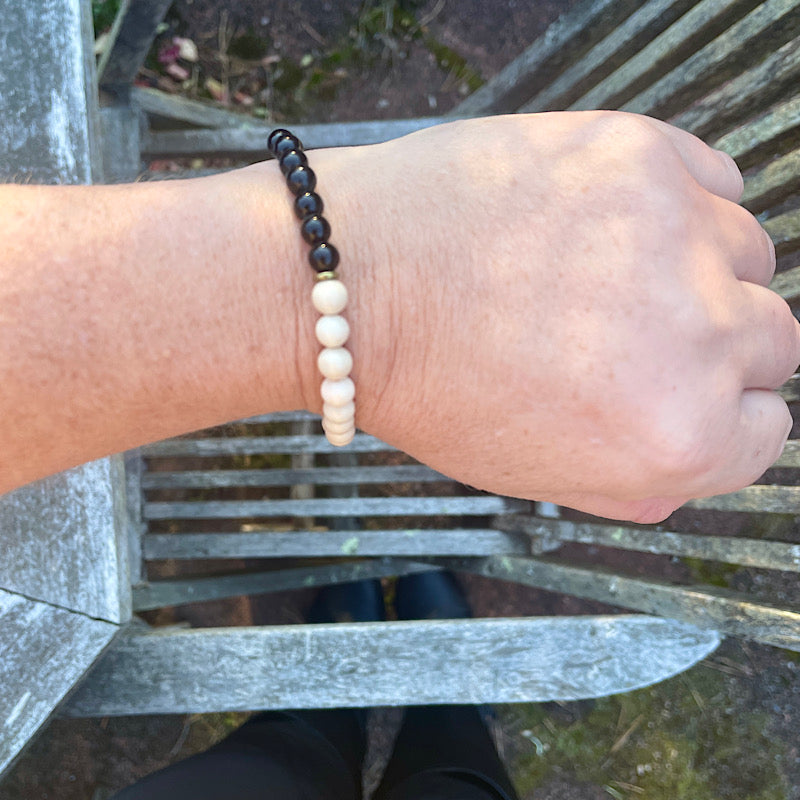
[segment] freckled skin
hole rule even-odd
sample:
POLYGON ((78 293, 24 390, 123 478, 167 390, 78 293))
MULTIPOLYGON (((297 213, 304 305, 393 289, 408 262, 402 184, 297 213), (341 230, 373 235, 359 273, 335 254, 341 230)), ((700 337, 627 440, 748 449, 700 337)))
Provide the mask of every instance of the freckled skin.
MULTIPOLYGON (((454 122, 379 145, 310 152, 349 298, 347 308, 358 426, 469 485, 503 494, 552 501, 604 516, 645 521, 660 520, 689 498, 739 489, 764 472, 783 447, 791 422, 785 403, 772 391, 790 376, 800 359, 799 329, 786 303, 766 288, 774 271, 774 252, 755 218, 737 205, 742 178, 729 158, 661 122, 615 112, 575 112, 501 117, 454 122)), ((212 178, 121 187, 0 187, 0 493, 66 467, 148 442, 268 411, 322 408, 311 273, 283 177, 274 161, 212 178)))

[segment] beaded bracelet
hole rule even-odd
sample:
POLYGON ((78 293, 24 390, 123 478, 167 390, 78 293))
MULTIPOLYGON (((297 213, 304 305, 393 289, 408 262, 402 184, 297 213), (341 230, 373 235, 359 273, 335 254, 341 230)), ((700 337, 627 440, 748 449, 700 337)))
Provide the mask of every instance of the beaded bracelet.
POLYGON ((352 441, 355 433, 354 383, 349 376, 353 365, 351 353, 343 346, 349 337, 349 326, 342 314, 348 299, 346 287, 338 278, 336 271, 339 260, 338 250, 328 241, 331 232, 330 223, 322 216, 323 201, 315 191, 316 177, 309 165, 300 140, 286 129, 276 129, 268 135, 268 148, 278 160, 289 189, 295 197, 294 205, 295 213, 301 221, 301 236, 311 247, 309 262, 316 273, 316 282, 312 291, 312 303, 321 315, 315 326, 316 337, 323 348, 318 357, 318 366, 322 375, 321 394, 323 401, 322 425, 329 443, 342 447, 352 441))

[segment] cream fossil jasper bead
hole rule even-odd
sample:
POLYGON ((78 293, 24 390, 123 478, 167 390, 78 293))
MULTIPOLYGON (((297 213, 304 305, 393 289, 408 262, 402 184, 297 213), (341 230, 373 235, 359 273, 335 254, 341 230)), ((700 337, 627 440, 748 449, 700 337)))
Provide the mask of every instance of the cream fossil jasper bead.
POLYGON ((346 306, 348 297, 345 285, 337 279, 318 281, 314 286, 312 292, 312 302, 317 311, 321 314, 326 315, 338 315, 346 306))
POLYGON ((346 421, 353 420, 355 415, 355 403, 351 401, 343 405, 339 406, 332 405, 328 403, 323 403, 323 418, 329 421, 341 423, 346 421))
POLYGON ((321 351, 318 357, 318 366, 320 371, 324 377, 333 380, 341 379, 347 377, 352 369, 353 361, 351 354, 346 348, 342 347, 336 348, 326 348, 321 351))
POLYGON ((317 339, 323 347, 332 348, 341 347, 347 341, 350 332, 349 325, 346 319, 339 315, 323 315, 317 321, 315 330, 317 339))
POLYGON ((326 379, 322 381, 321 388, 321 395, 324 402, 334 406, 341 406, 345 405, 353 400, 355 395, 355 387, 353 382, 349 377, 338 380, 326 379))

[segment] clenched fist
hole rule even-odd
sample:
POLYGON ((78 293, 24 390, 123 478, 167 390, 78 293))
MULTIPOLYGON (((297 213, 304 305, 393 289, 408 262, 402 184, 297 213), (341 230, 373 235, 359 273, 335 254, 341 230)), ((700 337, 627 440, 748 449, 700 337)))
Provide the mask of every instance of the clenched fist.
MULTIPOLYGON (((501 494, 551 501, 603 516, 646 522, 660 521, 690 498, 732 491, 753 482, 779 456, 792 424, 786 405, 775 392, 800 362, 800 329, 785 301, 766 288, 775 269, 774 247, 753 216, 737 204, 743 181, 732 159, 681 130, 645 117, 613 112, 570 112, 498 117, 450 123, 380 145, 315 153, 315 168, 330 198, 329 214, 342 256, 341 274, 350 288, 358 425, 457 480, 501 494)), ((318 410, 312 341, 300 358, 312 368, 305 380, 307 405, 318 410)))

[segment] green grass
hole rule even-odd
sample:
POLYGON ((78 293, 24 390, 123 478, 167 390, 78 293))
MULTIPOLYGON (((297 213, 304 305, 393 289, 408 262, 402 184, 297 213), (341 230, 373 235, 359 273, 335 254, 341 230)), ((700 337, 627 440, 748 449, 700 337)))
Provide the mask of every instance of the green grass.
POLYGON ((700 664, 685 674, 649 688, 596 701, 591 711, 578 720, 565 719, 563 713, 554 713, 553 706, 508 706, 504 712, 523 733, 522 738, 528 740, 514 767, 513 773, 524 798, 553 777, 602 786, 611 799, 620 800, 674 800, 679 797, 694 800, 785 800, 788 789, 780 767, 788 755, 784 743, 769 736, 770 716, 763 712, 742 709, 740 679, 700 664))

